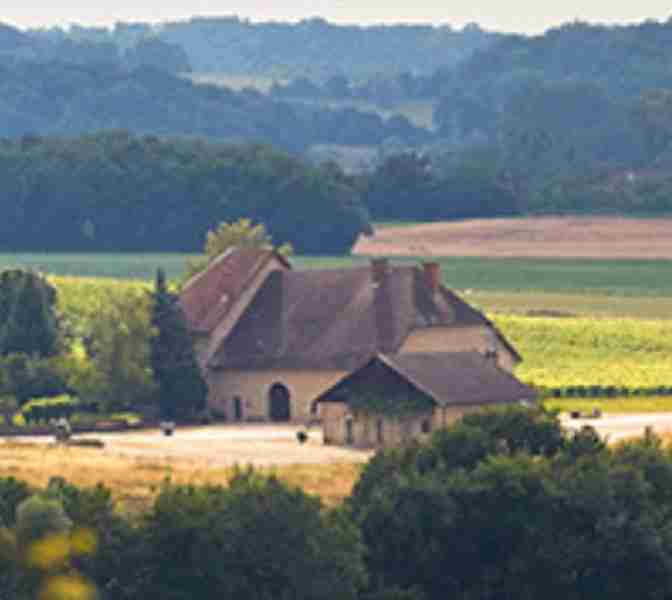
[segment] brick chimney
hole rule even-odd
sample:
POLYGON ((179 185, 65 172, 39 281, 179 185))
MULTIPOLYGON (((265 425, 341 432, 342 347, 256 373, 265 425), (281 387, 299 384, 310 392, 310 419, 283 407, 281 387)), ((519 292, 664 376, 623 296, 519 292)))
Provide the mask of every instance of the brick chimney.
POLYGON ((372 258, 370 263, 371 265, 371 274, 373 282, 377 284, 381 283, 385 278, 388 272, 389 268, 389 262, 387 258, 372 258))
POLYGON ((425 277, 426 284, 432 292, 437 292, 439 288, 441 281, 441 276, 440 267, 439 263, 435 262, 424 262, 422 265, 425 277))

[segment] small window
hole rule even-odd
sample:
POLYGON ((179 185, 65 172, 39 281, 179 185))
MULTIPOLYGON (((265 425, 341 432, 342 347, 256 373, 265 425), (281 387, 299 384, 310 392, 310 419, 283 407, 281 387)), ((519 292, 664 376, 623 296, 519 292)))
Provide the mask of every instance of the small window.
POLYGON ((423 434, 427 434, 431 433, 432 429, 432 423, 430 419, 424 419, 421 424, 421 430, 423 434))
POLYGON ((234 396, 233 400, 234 408, 234 417, 235 421, 242 421, 243 416, 242 401, 241 396, 234 396))
POLYGON ((377 443, 381 444, 384 443, 384 427, 383 420, 379 419, 376 424, 377 442, 377 443))
POLYGON ((347 418, 345 423, 346 427, 346 445, 353 445, 354 441, 353 422, 351 418, 347 418))

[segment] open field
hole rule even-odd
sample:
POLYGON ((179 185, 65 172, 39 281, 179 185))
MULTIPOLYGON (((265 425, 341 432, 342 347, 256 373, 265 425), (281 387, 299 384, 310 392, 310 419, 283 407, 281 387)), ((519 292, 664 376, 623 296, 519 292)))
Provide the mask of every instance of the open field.
POLYGON ((564 318, 540 318, 502 315, 494 315, 494 321, 523 357, 523 362, 516 371, 520 378, 537 386, 549 388, 589 387, 594 386, 625 388, 632 394, 663 387, 672 387, 672 320, 564 318))
MULTIPOLYGON (((453 289, 483 292, 529 292, 553 294, 665 297, 672 298, 672 260, 604 260, 535 258, 431 257, 440 263, 444 283, 453 289)), ((185 261, 191 255, 177 254, 0 254, 0 268, 20 266, 35 268, 54 275, 81 277, 105 277, 123 279, 153 279, 157 268, 162 267, 170 278, 179 278, 183 274, 185 261)), ((291 258, 296 268, 341 268, 356 265, 366 265, 370 261, 368 256, 299 256, 291 258)), ((423 257, 407 256, 392 259, 401 264, 418 264, 423 257)), ((562 310, 573 312, 570 306, 562 310)), ((486 297, 480 294, 478 301, 486 297)))
POLYGON ((582 294, 576 293, 551 293, 527 291, 491 291, 473 290, 463 294, 464 298, 471 304, 488 313, 512 314, 541 317, 545 316, 559 318, 577 316, 599 318, 665 319, 672 319, 672 296, 633 296, 586 292, 582 294))
POLYGON ((131 510, 142 508, 153 496, 167 478, 176 483, 211 484, 226 485, 236 466, 254 465, 263 471, 276 473, 280 478, 313 494, 319 494, 326 503, 334 504, 348 495, 360 472, 362 463, 368 459, 369 453, 322 445, 320 433, 312 430, 308 443, 300 446, 294 437, 295 428, 247 427, 212 427, 205 429, 178 430, 175 436, 167 438, 156 431, 95 435, 106 442, 105 450, 56 446, 47 438, 25 440, 9 439, 0 442, 0 476, 14 476, 35 485, 44 486, 52 476, 61 476, 78 485, 91 486, 101 482, 113 490, 116 499, 131 510))
POLYGON ((217 73, 190 73, 182 76, 196 83, 219 86, 229 88, 238 91, 248 88, 255 89, 263 93, 268 93, 274 82, 287 83, 285 79, 266 76, 240 75, 217 73))
POLYGON ((399 256, 403 255, 448 256, 584 258, 609 259, 672 259, 672 238, 669 234, 672 223, 671 218, 641 219, 618 217, 538 217, 499 219, 484 219, 425 224, 414 227, 382 228, 372 238, 361 238, 355 249, 355 253, 399 256))

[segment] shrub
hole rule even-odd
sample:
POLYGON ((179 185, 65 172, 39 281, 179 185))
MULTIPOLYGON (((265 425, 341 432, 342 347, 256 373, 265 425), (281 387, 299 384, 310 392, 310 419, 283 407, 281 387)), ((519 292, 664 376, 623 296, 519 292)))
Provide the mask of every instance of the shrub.
POLYGON ((19 505, 30 496, 30 490, 27 484, 12 477, 0 478, 0 526, 13 526, 16 518, 16 510, 19 505))
POLYGON ((67 533, 72 525, 60 501, 36 495, 34 495, 20 503, 16 510, 16 524, 15 528, 17 541, 20 548, 26 549, 31 543, 54 535, 67 533))

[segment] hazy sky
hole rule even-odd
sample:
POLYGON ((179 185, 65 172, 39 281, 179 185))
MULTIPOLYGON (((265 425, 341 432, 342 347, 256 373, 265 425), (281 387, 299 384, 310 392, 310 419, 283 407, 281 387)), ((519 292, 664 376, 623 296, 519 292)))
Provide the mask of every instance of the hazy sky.
POLYGON ((644 0, 625 2, 614 0, 568 0, 551 2, 534 0, 272 0, 61 0, 55 3, 42 0, 1 0, 4 5, 0 13, 0 20, 23 28, 71 23, 109 25, 117 21, 158 21, 182 19, 195 15, 237 15, 255 20, 295 20, 315 16, 342 23, 416 22, 447 23, 457 27, 469 22, 476 22, 489 29, 530 33, 543 31, 551 26, 575 19, 607 23, 635 22, 647 19, 667 20, 672 14, 671 0, 644 0))

